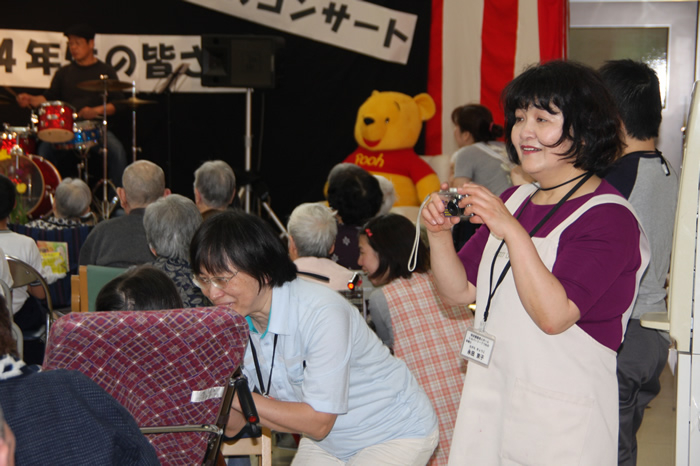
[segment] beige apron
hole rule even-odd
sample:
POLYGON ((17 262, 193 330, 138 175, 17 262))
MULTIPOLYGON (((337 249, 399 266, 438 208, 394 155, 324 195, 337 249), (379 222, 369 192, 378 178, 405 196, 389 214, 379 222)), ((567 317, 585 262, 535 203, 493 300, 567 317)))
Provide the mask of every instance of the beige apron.
MULTIPOLYGON (((576 325, 558 335, 547 336, 531 319, 520 302, 511 270, 492 299, 491 310, 485 331, 496 338, 490 366, 486 368, 478 364, 470 364, 464 387, 453 438, 449 465, 562 465, 617 465, 618 413, 618 393, 616 373, 616 353, 598 342, 576 325)), ((632 208, 622 197, 611 195, 600 195, 592 198, 559 225, 545 238, 532 238, 544 264, 551 270, 555 261, 559 237, 563 231, 591 207, 605 203, 617 203, 632 208)), ((485 247, 478 274, 476 329, 483 321, 484 308, 488 298, 491 261, 500 242, 491 236, 485 247)), ((534 186, 525 186, 518 189, 506 204, 512 213, 534 190, 534 186)), ((637 288, 649 258, 648 244, 640 226, 642 265, 637 274, 637 288)), ((494 269, 494 284, 507 262, 507 249, 504 244, 494 269)), ((623 332, 633 306, 633 299, 623 317, 623 332)))

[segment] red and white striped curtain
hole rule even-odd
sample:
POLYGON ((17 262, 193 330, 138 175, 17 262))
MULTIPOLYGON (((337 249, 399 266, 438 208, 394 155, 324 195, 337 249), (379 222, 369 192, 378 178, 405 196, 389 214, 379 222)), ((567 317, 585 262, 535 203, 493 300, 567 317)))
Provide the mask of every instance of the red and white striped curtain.
POLYGON ((496 123, 503 124, 504 119, 500 104, 500 94, 505 85, 529 65, 565 57, 568 25, 568 4, 566 0, 433 0, 428 90, 436 102, 437 110, 435 117, 426 123, 426 154, 452 153, 457 148, 453 138, 453 127, 450 117, 452 110, 457 106, 469 103, 480 103, 492 111, 496 123))

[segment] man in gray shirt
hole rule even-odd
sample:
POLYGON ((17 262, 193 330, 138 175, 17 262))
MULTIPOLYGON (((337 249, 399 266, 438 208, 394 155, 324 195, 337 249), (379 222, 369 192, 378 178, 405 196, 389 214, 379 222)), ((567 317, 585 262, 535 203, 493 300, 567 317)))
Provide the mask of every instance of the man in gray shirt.
POLYGON ((678 193, 678 175, 654 145, 661 121, 661 103, 658 79, 655 72, 645 64, 627 60, 608 61, 599 71, 617 104, 623 125, 625 147, 623 156, 612 165, 605 177, 633 206, 648 237, 651 248, 651 259, 640 285, 639 293, 630 318, 623 343, 618 352, 619 417, 618 465, 636 465, 637 450, 636 433, 641 424, 646 406, 660 391, 659 378, 668 356, 669 338, 667 333, 641 327, 639 317, 648 312, 667 312, 665 282, 669 268, 678 193))

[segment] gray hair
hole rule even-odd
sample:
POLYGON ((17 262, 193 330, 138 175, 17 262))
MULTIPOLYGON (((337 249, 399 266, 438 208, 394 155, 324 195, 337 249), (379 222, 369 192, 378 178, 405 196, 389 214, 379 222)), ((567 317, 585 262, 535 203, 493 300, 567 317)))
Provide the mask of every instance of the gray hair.
POLYGON ((383 215, 388 213, 393 206, 396 201, 397 197, 395 189, 392 182, 384 176, 375 174, 373 175, 379 182, 380 188, 383 194, 383 200, 380 208, 377 214, 377 216, 383 215))
POLYGON ((133 208, 145 207, 164 195, 165 187, 165 176, 163 170, 157 165, 152 162, 145 160, 139 160, 127 166, 123 173, 122 182, 127 200, 133 208))
POLYGON ((231 167, 225 162, 221 160, 205 161, 194 173, 194 187, 200 194, 204 203, 213 208, 218 209, 222 209, 228 206, 236 190, 236 182, 235 175, 231 167))
POLYGON ((57 216, 65 218, 81 217, 89 208, 92 198, 92 194, 88 185, 80 179, 74 178, 65 178, 56 189, 54 200, 54 206, 57 216))
POLYGON ((331 248, 335 241, 337 233, 337 224, 332 210, 328 207, 322 204, 316 203, 305 203, 296 207, 292 212, 287 226, 289 234, 293 239, 300 257, 319 257, 323 258, 328 257, 331 248))
POLYGON ((191 239, 202 221, 201 214, 192 200, 177 194, 173 194, 157 200, 146 207, 143 221, 148 243, 155 250, 157 255, 169 258, 187 260, 189 256, 189 247, 191 239))

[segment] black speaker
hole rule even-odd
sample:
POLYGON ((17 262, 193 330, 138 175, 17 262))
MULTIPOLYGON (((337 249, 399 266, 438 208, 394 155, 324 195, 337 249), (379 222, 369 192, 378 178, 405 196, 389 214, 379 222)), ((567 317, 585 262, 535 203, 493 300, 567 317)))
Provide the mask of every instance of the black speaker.
POLYGON ((202 68, 201 85, 207 87, 235 87, 265 89, 272 89, 277 85, 279 55, 284 45, 284 38, 275 36, 232 35, 202 35, 201 39, 202 47, 202 68))

